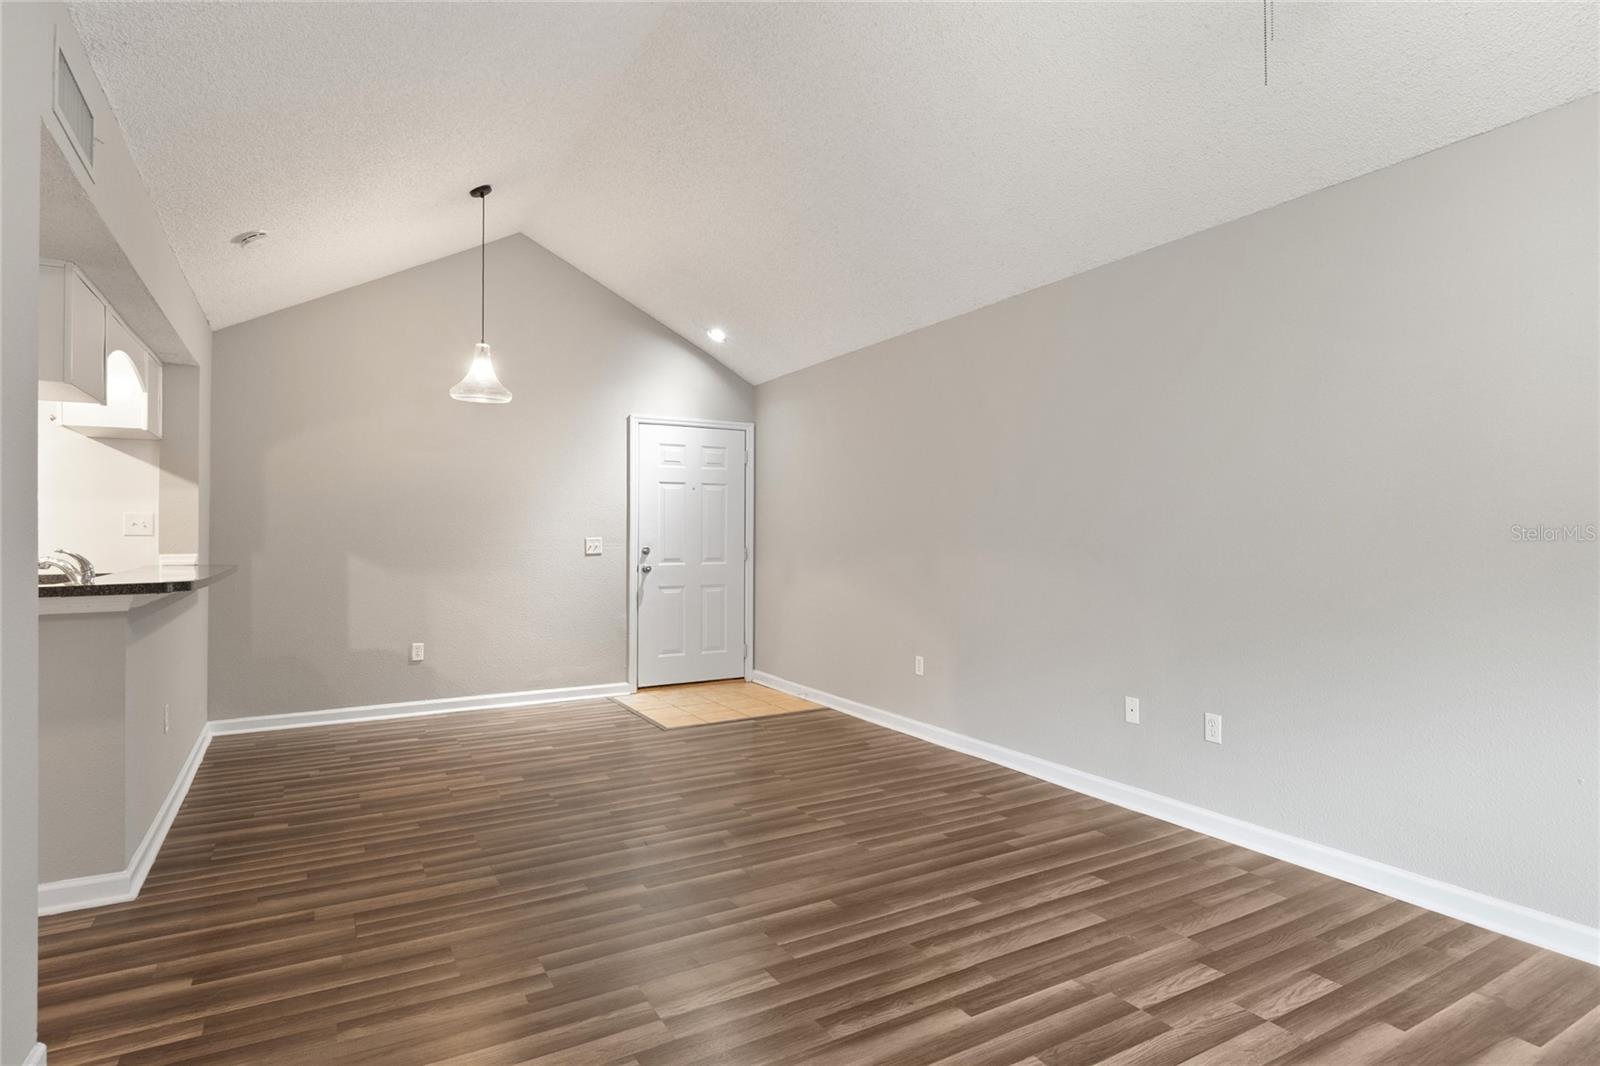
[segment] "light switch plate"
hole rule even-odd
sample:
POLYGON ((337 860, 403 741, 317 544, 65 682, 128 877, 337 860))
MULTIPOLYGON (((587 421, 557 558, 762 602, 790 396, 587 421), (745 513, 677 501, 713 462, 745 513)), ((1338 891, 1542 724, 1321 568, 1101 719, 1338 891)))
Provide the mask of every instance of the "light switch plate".
POLYGON ((123 514, 123 536, 154 536, 154 515, 150 513, 127 512, 123 514))
POLYGON ((410 659, 411 663, 419 663, 424 661, 425 653, 425 646, 423 642, 415 642, 411 644, 410 659))
POLYGON ((603 552, 603 545, 601 537, 586 537, 584 541, 584 556, 600 556, 603 552))

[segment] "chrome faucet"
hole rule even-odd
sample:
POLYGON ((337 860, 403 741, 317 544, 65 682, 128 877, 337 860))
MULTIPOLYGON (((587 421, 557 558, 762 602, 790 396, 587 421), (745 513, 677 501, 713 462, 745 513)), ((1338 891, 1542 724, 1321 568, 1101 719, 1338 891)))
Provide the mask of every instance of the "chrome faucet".
POLYGON ((75 585, 87 585, 92 583, 95 577, 94 565, 85 556, 60 549, 56 550, 38 561, 38 569, 40 573, 55 569, 63 574, 68 583, 75 585))

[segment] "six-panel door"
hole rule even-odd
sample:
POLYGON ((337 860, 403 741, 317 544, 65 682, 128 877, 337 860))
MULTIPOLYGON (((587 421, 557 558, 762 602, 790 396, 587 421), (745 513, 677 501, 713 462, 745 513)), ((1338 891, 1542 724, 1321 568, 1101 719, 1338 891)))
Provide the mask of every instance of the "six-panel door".
POLYGON ((638 686, 645 686, 742 677, 744 672, 746 522, 745 517, 745 438, 743 430, 642 424, 638 434, 640 482, 638 580, 638 686))

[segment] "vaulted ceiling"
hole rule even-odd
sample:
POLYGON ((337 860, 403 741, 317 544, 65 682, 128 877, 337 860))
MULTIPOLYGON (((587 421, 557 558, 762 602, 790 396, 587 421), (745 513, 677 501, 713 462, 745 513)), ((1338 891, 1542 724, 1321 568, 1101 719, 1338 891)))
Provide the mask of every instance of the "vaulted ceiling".
POLYGON ((1596 91, 1595 5, 1554 3, 1276 3, 1264 86, 1261 3, 952 4, 948 5, 757 4, 738 5, 213 3, 74 4, 73 15, 196 295, 218 329, 475 245, 479 213, 467 189, 491 181, 490 238, 521 230, 757 383, 1373 170, 1596 91), (246 249, 229 239, 257 227, 271 236, 246 249), (714 324, 730 333, 721 346, 704 338, 714 324))

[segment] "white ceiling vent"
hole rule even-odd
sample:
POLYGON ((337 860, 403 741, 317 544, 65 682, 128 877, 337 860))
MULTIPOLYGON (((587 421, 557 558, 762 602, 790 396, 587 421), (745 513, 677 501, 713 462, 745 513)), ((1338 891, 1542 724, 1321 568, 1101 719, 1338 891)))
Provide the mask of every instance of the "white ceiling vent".
POLYGON ((94 166, 94 131, 95 117, 63 51, 58 48, 56 56, 54 111, 85 168, 92 178, 94 166))

